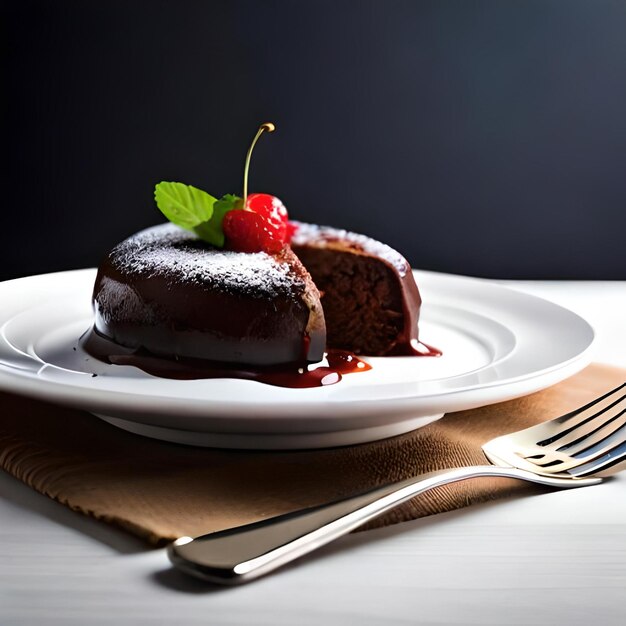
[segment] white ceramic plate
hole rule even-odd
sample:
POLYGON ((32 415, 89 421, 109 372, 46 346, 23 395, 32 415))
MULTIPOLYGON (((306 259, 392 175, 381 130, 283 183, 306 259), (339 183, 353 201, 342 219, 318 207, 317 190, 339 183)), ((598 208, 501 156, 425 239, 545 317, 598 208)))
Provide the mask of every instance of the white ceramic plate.
POLYGON ((477 279, 419 271, 415 274, 424 301, 420 323, 420 339, 444 351, 440 358, 391 357, 366 359, 374 367, 369 371, 346 375, 337 385, 310 389, 279 388, 252 381, 224 379, 182 381, 156 378, 132 367, 107 365, 87 356, 78 345, 78 338, 92 323, 90 299, 96 270, 88 269, 29 277, 0 284, 0 388, 87 410, 115 425, 146 436, 195 445, 266 449, 324 447, 360 443, 388 437, 418 428, 451 411, 468 409, 517 397, 542 389, 574 374, 589 363, 594 333, 589 324, 571 311, 544 300, 477 279))

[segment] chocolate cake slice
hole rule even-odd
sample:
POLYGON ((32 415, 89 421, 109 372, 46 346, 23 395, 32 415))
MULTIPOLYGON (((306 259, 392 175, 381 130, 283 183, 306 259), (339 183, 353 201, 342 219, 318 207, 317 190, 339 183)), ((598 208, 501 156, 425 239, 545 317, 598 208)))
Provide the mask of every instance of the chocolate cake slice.
POLYGON ((294 222, 295 232, 291 246, 311 275, 322 296, 321 300, 325 316, 328 347, 346 349, 363 355, 412 355, 424 353, 418 341, 418 322, 421 300, 409 263, 397 252, 385 244, 360 234, 323 226, 294 222))
POLYGON ((117 245, 99 267, 93 294, 96 334, 121 346, 172 359, 200 359, 224 363, 264 366, 291 363, 319 362, 323 357, 325 348, 325 325, 318 291, 307 271, 287 245, 279 254, 233 252, 214 248, 198 239, 194 234, 169 223, 143 230, 117 245))

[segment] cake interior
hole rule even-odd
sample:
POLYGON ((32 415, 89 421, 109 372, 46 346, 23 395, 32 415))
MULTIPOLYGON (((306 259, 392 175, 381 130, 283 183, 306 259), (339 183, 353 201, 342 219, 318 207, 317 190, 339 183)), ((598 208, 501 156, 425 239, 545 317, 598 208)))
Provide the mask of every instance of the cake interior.
POLYGON ((404 330, 403 295, 397 277, 390 266, 373 257, 330 248, 296 247, 295 251, 311 275, 320 293, 326 323, 327 337, 326 343, 328 347, 350 350, 357 354, 383 355, 392 352, 404 330))

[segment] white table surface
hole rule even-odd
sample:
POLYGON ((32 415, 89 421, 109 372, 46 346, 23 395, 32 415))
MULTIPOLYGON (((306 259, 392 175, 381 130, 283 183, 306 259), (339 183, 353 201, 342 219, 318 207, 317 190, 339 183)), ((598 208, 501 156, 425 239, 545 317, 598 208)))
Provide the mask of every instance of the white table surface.
MULTIPOLYGON (((164 550, 148 550, 132 537, 77 514, 35 492, 0 471, 0 625, 183 624, 443 624, 626 625, 626 474, 592 488, 549 493, 493 503, 349 536, 277 573, 243 587, 216 589, 170 569, 164 550)), ((510 286, 553 300, 585 316, 598 331, 595 360, 626 367, 626 282, 507 282, 510 286)))

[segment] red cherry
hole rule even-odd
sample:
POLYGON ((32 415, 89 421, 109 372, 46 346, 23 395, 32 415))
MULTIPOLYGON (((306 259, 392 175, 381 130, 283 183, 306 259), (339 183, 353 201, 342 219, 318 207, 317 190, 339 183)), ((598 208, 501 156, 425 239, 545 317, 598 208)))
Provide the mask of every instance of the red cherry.
POLYGON ((228 212, 224 217, 223 228, 230 248, 237 251, 246 252, 252 252, 265 251, 271 253, 275 253, 281 250, 285 242, 289 241, 291 237, 291 231, 289 230, 287 210, 279 199, 268 194, 255 193, 248 196, 245 209, 236 209, 228 212))
POLYGON ((286 225, 284 237, 284 242, 289 244, 297 228, 293 223, 289 222, 287 209, 279 198, 268 194, 256 193, 249 195, 246 205, 249 209, 264 216, 273 223, 276 223, 277 227, 282 231, 282 227, 280 227, 280 221, 286 225))
POLYGON ((268 194, 248 194, 248 173, 252 152, 257 141, 264 131, 271 133, 275 130, 274 124, 267 122, 260 126, 251 144, 246 157, 244 168, 243 197, 245 201, 243 208, 229 211, 223 218, 223 228, 229 248, 237 251, 250 252, 265 251, 270 253, 280 251, 291 235, 288 231, 288 219, 287 210, 279 199, 268 194))
POLYGON ((261 215, 270 221, 279 223, 281 222, 286 224, 288 220, 287 210, 280 199, 272 195, 260 193, 249 194, 247 199, 246 206, 249 210, 253 211, 261 215))
POLYGON ((246 205, 249 209, 264 216, 273 223, 277 223, 277 228, 280 228, 279 222, 285 223, 285 232, 284 239, 285 243, 290 243, 293 236, 298 228, 294 223, 289 221, 289 215, 287 215, 287 210, 281 200, 275 196, 271 196, 266 193, 251 193, 248 197, 246 205))
POLYGON ((279 227, 260 214, 253 211, 241 209, 234 209, 225 214, 223 222, 223 229, 230 249, 240 252, 257 252, 264 251, 270 253, 277 253, 282 249, 285 241, 285 235, 286 225, 281 222, 279 227))

